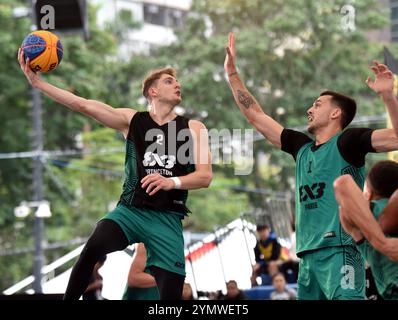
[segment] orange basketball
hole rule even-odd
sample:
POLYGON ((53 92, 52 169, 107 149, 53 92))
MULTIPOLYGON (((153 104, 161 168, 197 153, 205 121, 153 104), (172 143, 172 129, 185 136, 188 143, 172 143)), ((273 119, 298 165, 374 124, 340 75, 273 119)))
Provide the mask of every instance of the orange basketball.
POLYGON ((23 51, 25 62, 28 57, 30 60, 30 67, 33 71, 48 72, 55 69, 61 61, 63 54, 63 49, 61 43, 59 39, 56 35, 51 32, 44 30, 38 30, 40 31, 35 31, 28 35, 24 40, 21 47, 23 51))

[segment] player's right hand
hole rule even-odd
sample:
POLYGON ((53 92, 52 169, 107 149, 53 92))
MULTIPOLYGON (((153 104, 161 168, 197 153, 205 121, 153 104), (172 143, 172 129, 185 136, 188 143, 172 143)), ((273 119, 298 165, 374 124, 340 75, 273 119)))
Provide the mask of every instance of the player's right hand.
POLYGON ((23 55, 23 50, 20 48, 19 47, 18 54, 18 59, 21 69, 24 73, 30 84, 31 84, 34 88, 40 78, 39 77, 38 73, 33 72, 29 66, 29 57, 26 61, 25 63, 23 55))
POLYGON ((229 76, 236 73, 235 56, 236 56, 235 51, 235 41, 234 34, 230 31, 228 38, 228 44, 226 47, 226 55, 224 64, 224 68, 228 76, 229 76))

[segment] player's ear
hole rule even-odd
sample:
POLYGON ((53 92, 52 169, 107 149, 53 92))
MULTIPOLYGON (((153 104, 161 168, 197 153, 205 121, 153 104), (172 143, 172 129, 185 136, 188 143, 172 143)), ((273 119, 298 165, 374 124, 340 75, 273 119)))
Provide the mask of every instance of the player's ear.
POLYGON ((334 109, 331 114, 331 118, 334 119, 341 117, 342 113, 342 110, 339 108, 334 108, 334 109))
POLYGON ((151 97, 155 97, 157 96, 157 92, 156 88, 152 87, 150 88, 149 88, 148 92, 151 97))
POLYGON ((366 180, 365 183, 363 193, 366 199, 366 200, 371 201, 374 195, 374 192, 372 188, 368 182, 366 180))

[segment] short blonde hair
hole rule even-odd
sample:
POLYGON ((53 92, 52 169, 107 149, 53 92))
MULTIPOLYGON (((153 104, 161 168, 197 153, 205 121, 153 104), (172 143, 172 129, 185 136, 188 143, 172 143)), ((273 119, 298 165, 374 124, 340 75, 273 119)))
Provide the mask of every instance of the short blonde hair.
POLYGON ((176 71, 174 68, 168 67, 167 68, 163 68, 150 71, 145 78, 142 83, 142 93, 144 97, 148 99, 149 98, 148 91, 149 89, 154 83, 156 81, 164 74, 172 75, 175 79, 176 75, 176 71))

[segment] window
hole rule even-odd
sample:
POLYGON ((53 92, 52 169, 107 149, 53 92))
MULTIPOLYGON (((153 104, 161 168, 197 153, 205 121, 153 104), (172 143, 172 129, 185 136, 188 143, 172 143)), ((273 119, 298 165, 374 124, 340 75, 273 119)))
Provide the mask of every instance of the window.
POLYGON ((157 25, 165 25, 165 10, 163 7, 151 4, 144 4, 144 20, 145 22, 157 25))
POLYGON ((185 19, 186 12, 180 10, 152 4, 144 4, 144 21, 152 24, 159 25, 172 28, 182 28, 185 19))

